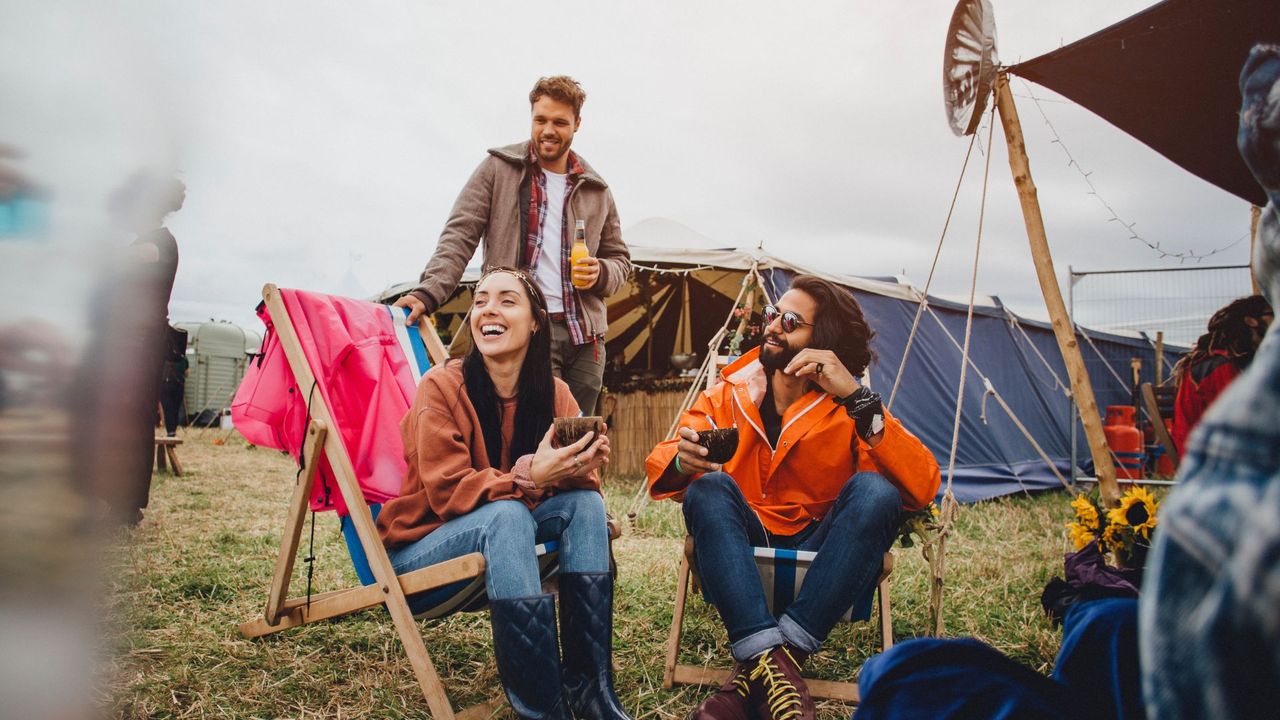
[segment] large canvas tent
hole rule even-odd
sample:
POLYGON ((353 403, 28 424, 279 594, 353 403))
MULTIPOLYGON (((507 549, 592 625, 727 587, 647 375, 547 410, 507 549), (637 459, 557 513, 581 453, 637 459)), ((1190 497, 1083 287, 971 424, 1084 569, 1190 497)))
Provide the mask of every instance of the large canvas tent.
MULTIPOLYGON (((731 315, 746 279, 756 272, 766 298, 779 298, 797 273, 817 274, 848 289, 860 302, 876 334, 869 383, 888 399, 922 298, 926 307, 892 409, 944 464, 949 454, 961 358, 966 306, 940 297, 923 298, 917 289, 903 282, 812 270, 759 249, 696 250, 632 247, 633 276, 624 290, 609 300, 610 329, 605 342, 611 368, 606 378, 664 378, 673 374, 671 355, 692 352, 705 359, 708 342, 726 325, 737 326, 731 315)), ((964 395, 953 492, 961 502, 1061 486, 1050 465, 1069 478, 1072 442, 1069 382, 1050 325, 1016 316, 995 297, 985 297, 976 304, 970 360, 964 395)), ((1130 359, 1140 358, 1144 382, 1153 380, 1155 351, 1149 338, 1079 329, 1077 335, 1100 407, 1132 403, 1130 359)), ((470 270, 456 294, 440 308, 436 322, 455 331, 470 303, 470 288, 479 274, 470 270)), ((1091 461, 1083 440, 1076 449, 1076 466, 1090 473, 1091 461)), ((411 283, 389 288, 380 298, 387 301, 410 289, 411 283)), ((1176 356, 1166 351, 1164 375, 1176 356)))

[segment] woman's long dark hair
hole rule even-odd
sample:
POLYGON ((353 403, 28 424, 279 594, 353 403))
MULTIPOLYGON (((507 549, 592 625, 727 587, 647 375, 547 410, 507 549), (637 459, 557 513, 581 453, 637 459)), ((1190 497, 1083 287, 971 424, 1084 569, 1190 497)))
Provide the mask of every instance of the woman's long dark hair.
POLYGON ((1211 356, 1214 351, 1223 351, 1246 366, 1251 361, 1256 348, 1254 341, 1254 330, 1245 323, 1246 318, 1260 319, 1263 315, 1272 314, 1272 308, 1263 295, 1255 295, 1237 299, 1220 309, 1212 316, 1207 325, 1207 332, 1199 337, 1194 346, 1175 366, 1172 374, 1180 384, 1184 376, 1193 366, 1211 356))
MULTIPOLYGON (((532 336, 517 382, 517 404, 512 441, 508 456, 512 462, 524 455, 533 453, 554 419, 555 388, 551 360, 551 330, 545 297, 531 277, 525 272, 510 268, 490 268, 479 282, 494 273, 503 272, 519 278, 529 300, 537 330, 532 336)), ((501 431, 503 409, 477 344, 473 341, 472 348, 463 360, 462 368, 467 394, 475 409, 480 422, 490 467, 500 468, 503 448, 501 431)))

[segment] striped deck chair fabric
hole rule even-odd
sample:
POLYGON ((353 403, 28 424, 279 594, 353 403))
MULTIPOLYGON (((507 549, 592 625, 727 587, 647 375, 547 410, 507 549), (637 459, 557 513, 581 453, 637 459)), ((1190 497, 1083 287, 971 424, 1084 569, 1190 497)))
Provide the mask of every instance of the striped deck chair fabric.
MULTIPOLYGON (((771 613, 776 617, 781 615, 799 594, 809 567, 818 554, 814 551, 802 551, 762 547, 754 547, 755 563, 765 592, 767 604, 771 613)), ((875 588, 873 587, 839 618, 844 622, 868 620, 871 616, 875 588)))

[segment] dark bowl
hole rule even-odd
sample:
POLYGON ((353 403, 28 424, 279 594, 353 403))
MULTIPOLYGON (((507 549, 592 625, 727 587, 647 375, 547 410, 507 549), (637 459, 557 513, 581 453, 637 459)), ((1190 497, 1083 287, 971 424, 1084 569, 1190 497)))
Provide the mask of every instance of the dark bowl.
POLYGON ((737 427, 701 431, 698 434, 698 443, 709 450, 705 457, 710 462, 721 464, 726 462, 733 458, 737 450, 739 441, 739 436, 737 427))
POLYGON ((674 369, 683 371, 692 370, 698 366, 698 355, 695 353, 677 353, 670 356, 669 360, 674 369))
POLYGON ((556 447, 565 447, 576 442, 589 433, 602 433, 604 421, 600 416, 554 418, 554 438, 556 447))

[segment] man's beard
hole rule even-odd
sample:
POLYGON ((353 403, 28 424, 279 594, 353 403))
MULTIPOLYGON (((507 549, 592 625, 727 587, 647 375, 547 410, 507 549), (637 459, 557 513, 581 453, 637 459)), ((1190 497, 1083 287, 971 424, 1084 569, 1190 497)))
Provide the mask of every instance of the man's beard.
POLYGON ((536 152, 540 161, 547 163, 555 163, 560 159, 569 151, 571 143, 560 142, 553 153, 549 155, 543 153, 540 139, 535 145, 536 152))
POLYGON ((759 360, 766 371, 771 372, 785 368, 798 354, 799 350, 790 346, 784 338, 772 338, 782 343, 782 348, 774 349, 762 342, 759 360))

